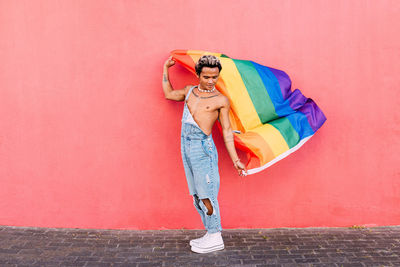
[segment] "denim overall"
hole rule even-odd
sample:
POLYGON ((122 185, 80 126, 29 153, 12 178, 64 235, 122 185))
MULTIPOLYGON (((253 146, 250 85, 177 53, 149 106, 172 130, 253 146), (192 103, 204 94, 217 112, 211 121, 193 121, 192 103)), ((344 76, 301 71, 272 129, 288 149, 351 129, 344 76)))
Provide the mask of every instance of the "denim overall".
POLYGON ((181 151, 184 168, 190 195, 192 195, 194 200, 194 205, 201 217, 201 219, 207 231, 211 233, 222 231, 219 206, 217 198, 220 184, 220 179, 218 169, 218 154, 211 134, 207 135, 203 132, 193 118, 187 106, 186 102, 195 85, 190 89, 185 99, 182 121, 181 132, 181 151), (209 199, 213 208, 213 214, 207 215, 208 209, 200 199, 209 199))

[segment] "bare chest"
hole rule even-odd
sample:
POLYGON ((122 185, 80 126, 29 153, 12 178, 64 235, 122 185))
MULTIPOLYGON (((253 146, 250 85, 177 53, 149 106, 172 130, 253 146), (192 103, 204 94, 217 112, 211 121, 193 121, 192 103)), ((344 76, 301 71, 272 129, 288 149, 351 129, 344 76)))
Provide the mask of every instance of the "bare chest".
POLYGON ((190 95, 186 102, 189 110, 192 115, 201 116, 214 115, 212 114, 218 113, 218 109, 220 108, 218 97, 214 95, 215 96, 207 97, 202 97, 194 95, 190 95))

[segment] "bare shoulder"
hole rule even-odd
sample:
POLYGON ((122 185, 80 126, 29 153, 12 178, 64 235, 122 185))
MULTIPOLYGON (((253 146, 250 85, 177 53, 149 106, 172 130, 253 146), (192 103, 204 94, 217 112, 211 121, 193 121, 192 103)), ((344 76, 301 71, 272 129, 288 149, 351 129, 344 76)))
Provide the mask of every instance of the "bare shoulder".
POLYGON ((191 87, 195 86, 193 85, 186 85, 183 90, 184 90, 185 96, 186 96, 191 87))
POLYGON ((230 104, 229 100, 225 95, 221 94, 218 97, 217 96, 218 100, 221 105, 221 107, 224 107, 229 108, 230 104))

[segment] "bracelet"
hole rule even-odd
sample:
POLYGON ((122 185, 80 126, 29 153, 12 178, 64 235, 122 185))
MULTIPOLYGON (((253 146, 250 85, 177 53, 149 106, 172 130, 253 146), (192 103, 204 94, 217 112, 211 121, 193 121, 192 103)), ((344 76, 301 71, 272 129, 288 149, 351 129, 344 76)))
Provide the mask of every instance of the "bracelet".
POLYGON ((233 161, 233 162, 235 166, 236 162, 240 161, 239 157, 237 160, 233 161))

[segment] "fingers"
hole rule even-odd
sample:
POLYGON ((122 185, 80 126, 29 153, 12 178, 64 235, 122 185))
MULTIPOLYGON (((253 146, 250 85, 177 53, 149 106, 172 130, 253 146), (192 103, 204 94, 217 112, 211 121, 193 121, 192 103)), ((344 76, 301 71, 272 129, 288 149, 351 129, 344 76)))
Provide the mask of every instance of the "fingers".
POLYGON ((246 171, 245 173, 244 169, 239 169, 238 171, 238 175, 241 176, 246 176, 246 171))
POLYGON ((167 62, 167 64, 171 66, 175 64, 175 61, 172 59, 168 59, 167 62))
POLYGON ((238 161, 234 163, 234 166, 237 171, 238 171, 238 175, 241 176, 246 176, 247 174, 247 169, 245 165, 240 161, 238 161))
POLYGON ((175 60, 171 57, 173 56, 169 56, 168 61, 176 63, 175 62, 175 60))
POLYGON ((246 176, 247 174, 247 169, 244 167, 240 169, 240 176, 246 176))
POLYGON ((167 57, 169 58, 165 61, 164 66, 168 68, 174 65, 175 65, 176 62, 172 59, 172 56, 169 56, 171 57, 167 57))
POLYGON ((242 162, 238 161, 240 162, 235 163, 234 166, 238 172, 238 175, 241 176, 246 176, 247 174, 247 170, 245 166, 242 162))

